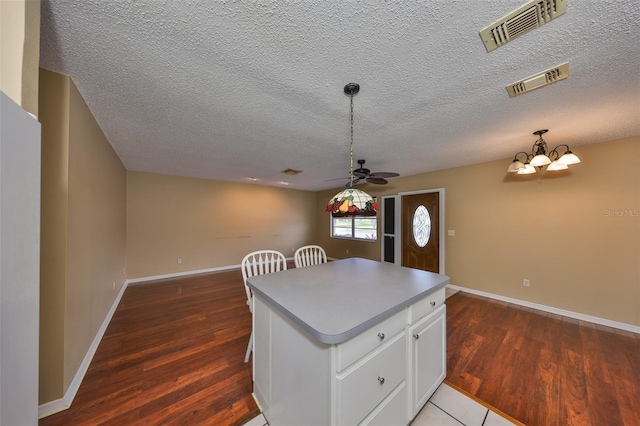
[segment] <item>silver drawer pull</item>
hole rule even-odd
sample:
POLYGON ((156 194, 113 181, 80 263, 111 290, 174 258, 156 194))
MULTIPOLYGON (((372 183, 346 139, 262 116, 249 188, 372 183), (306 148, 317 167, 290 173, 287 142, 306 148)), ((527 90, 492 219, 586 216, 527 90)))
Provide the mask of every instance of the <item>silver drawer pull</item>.
POLYGON ((385 380, 384 377, 382 377, 378 376, 377 380, 379 381, 381 385, 384 384, 385 380))
POLYGON ((420 334, 413 334, 413 337, 417 340, 418 340, 420 336, 418 335, 420 334))
POLYGON ((381 339, 379 340, 384 340, 385 336, 385 334, 383 333, 378 333, 377 336, 381 339))
POLYGON ((435 301, 431 301, 430 304, 432 307, 435 307, 436 303, 435 301))

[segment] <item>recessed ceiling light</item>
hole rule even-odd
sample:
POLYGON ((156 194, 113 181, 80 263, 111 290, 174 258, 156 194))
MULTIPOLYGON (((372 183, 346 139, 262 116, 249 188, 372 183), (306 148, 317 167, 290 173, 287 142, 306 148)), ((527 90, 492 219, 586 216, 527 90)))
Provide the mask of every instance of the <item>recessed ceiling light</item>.
POLYGON ((249 177, 248 179, 254 182, 258 181, 258 179, 254 177, 249 177))
POLYGON ((283 181, 280 182, 280 183, 286 186, 290 185, 289 184, 289 182, 283 181))

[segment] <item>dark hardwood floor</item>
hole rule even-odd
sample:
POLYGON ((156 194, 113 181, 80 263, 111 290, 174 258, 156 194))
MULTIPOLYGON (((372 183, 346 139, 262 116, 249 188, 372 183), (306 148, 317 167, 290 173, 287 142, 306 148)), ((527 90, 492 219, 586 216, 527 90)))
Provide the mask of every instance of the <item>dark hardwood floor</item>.
POLYGON ((457 293, 447 299, 447 382, 462 389, 487 404, 528 425, 640 425, 640 335, 464 293, 457 293))
POLYGON ((251 364, 243 362, 251 328, 251 315, 247 306, 241 274, 239 270, 128 286, 106 331, 71 407, 67 410, 40 420, 39 426, 61 425, 242 425, 260 413, 252 397, 251 364))
MULTIPOLYGON (((251 395, 251 366, 242 362, 251 329, 251 318, 246 303, 240 270, 133 285, 126 290, 70 409, 40 420, 39 425, 241 425, 260 413, 251 395)), ((463 293, 447 298, 447 351, 448 367, 447 382, 500 411, 528 425, 640 425, 640 336, 463 293)))

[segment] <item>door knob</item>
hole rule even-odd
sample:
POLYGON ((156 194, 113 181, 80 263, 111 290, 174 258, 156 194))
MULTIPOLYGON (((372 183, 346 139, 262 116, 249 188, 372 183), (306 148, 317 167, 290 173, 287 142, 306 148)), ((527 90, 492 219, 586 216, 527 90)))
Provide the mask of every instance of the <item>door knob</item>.
POLYGON ((385 336, 385 334, 383 333, 378 333, 377 336, 381 339, 379 340, 384 340, 385 336))
POLYGON ((379 381, 381 385, 384 384, 385 380, 384 377, 382 377, 378 376, 377 380, 379 381))

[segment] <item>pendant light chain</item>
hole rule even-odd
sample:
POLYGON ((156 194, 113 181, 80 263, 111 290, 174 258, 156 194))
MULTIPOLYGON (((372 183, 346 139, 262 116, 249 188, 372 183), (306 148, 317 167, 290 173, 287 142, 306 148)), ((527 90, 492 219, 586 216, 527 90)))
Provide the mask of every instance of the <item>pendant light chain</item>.
POLYGON ((350 187, 353 187, 353 143, 354 119, 353 96, 353 92, 350 96, 350 187))

